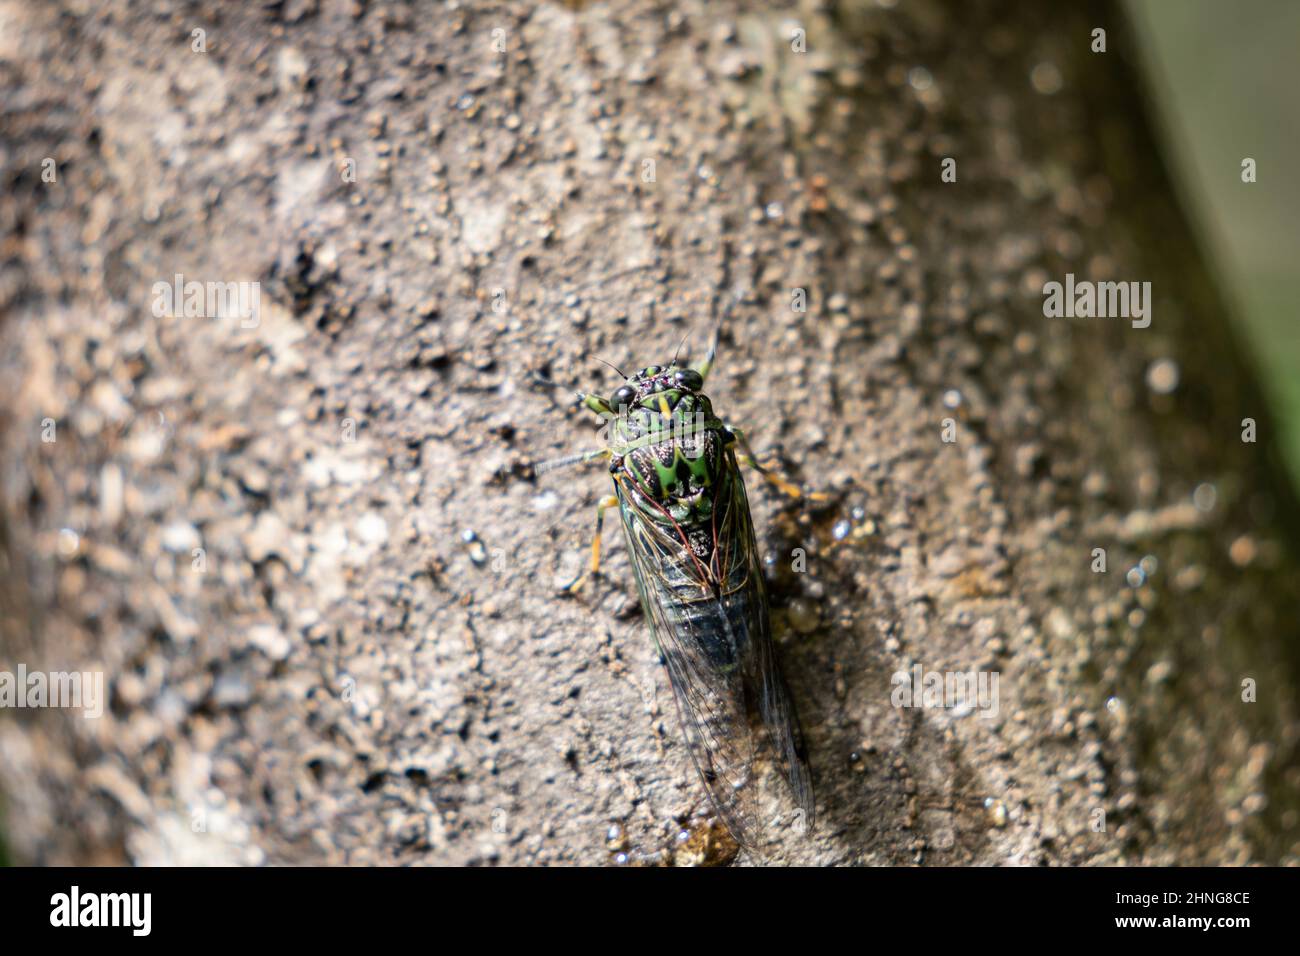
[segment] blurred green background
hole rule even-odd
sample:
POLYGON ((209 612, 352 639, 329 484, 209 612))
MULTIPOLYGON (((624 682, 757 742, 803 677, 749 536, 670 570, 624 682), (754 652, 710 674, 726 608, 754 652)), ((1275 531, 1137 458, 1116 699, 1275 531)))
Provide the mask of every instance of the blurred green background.
POLYGON ((1238 336, 1251 350, 1273 408, 1294 484, 1300 487, 1300 330, 1295 303, 1300 300, 1300 186, 1295 161, 1300 149, 1300 53, 1300 3, 1295 0, 1125 0, 1139 37, 1141 65, 1154 95, 1164 156, 1177 182, 1185 207, 1238 326, 1238 336), (1247 156, 1257 161, 1255 184, 1242 183, 1241 162, 1247 156))

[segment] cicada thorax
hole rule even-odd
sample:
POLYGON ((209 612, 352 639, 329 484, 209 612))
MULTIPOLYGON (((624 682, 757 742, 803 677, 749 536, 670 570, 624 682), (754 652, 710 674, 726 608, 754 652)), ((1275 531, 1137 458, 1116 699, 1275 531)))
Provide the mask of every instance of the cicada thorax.
POLYGON ((629 409, 619 418, 611 444, 613 456, 611 471, 630 482, 646 500, 660 504, 676 520, 692 524, 710 519, 713 499, 712 491, 717 487, 727 463, 726 455, 729 438, 724 426, 714 415, 707 397, 689 392, 678 394, 660 392, 644 405, 629 409))

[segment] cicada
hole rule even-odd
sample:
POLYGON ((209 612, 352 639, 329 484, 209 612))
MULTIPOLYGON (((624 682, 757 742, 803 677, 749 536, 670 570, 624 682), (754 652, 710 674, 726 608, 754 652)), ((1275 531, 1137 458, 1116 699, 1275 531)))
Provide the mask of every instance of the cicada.
POLYGON ((761 846, 762 834, 754 784, 756 751, 766 744, 785 775, 800 812, 794 817, 806 831, 814 822, 814 796, 804 737, 774 646, 766 590, 740 462, 747 463, 788 493, 799 495, 799 489, 757 464, 742 431, 723 423, 702 390, 718 349, 716 333, 705 360, 697 366, 651 365, 628 377, 609 398, 578 392, 578 401, 607 421, 607 447, 540 466, 538 470, 607 458, 614 494, 599 502, 589 571, 568 587, 571 591, 599 570, 602 525, 606 509, 617 505, 643 609, 660 662, 666 670, 688 750, 717 815, 742 847, 761 846))

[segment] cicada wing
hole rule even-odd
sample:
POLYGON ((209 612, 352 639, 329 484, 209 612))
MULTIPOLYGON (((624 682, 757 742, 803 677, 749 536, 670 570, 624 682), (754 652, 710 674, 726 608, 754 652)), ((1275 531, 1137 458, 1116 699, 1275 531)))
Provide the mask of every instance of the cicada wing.
POLYGON ((771 633, 769 612, 760 560, 742 476, 736 468, 724 470, 728 477, 719 490, 719 501, 714 513, 717 524, 718 558, 717 570, 725 602, 732 608, 736 632, 746 634, 746 677, 758 711, 764 723, 772 750, 791 787, 794 798, 804 814, 804 827, 810 830, 815 822, 815 802, 806 745, 794 701, 781 671, 771 633))
POLYGON ((753 741, 748 722, 742 665, 729 632, 725 611, 710 578, 708 561, 699 558, 690 538, 707 529, 683 527, 672 520, 660 505, 619 483, 617 487, 623 523, 642 603, 660 656, 668 675, 688 751, 719 818, 741 845, 752 848, 761 844, 761 832, 752 783, 753 767, 753 741))
POLYGON ((811 769, 808 762, 806 743, 792 696, 780 670, 770 636, 765 632, 756 642, 755 649, 758 660, 758 708, 768 733, 772 748, 789 782, 794 798, 804 815, 803 824, 808 831, 814 827, 816 814, 811 769))

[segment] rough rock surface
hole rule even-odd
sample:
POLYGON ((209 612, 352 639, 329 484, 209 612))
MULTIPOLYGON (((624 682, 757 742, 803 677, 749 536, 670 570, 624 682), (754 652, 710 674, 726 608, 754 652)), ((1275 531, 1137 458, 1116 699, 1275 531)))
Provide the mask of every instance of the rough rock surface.
POLYGON ((727 315, 711 397, 797 478, 835 494, 828 507, 805 508, 749 481, 762 546, 771 559, 781 652, 810 737, 821 818, 809 838, 777 826, 769 860, 803 863, 1214 863, 1297 860, 1298 631, 1294 504, 1272 457, 1267 415, 1159 165, 1111 8, 1086 4, 798 3, 409 4, 303 0, 261 4, 0 1, 0 493, 0 667, 104 670, 112 695, 100 720, 54 710, 0 715, 0 786, 11 853, 35 863, 538 863, 717 862, 733 856, 706 816, 615 531, 607 531, 607 577, 571 601, 554 593, 578 569, 607 480, 601 468, 532 477, 528 463, 593 446, 595 432, 567 401, 568 388, 612 389, 616 378, 593 357, 636 367, 701 347, 716 316, 727 315), (1154 283, 1154 323, 1044 318, 1041 287, 1066 274, 1154 283), (892 707, 891 674, 912 668, 999 673, 998 715, 892 707), (156 315, 155 284, 186 280, 261 283, 259 319, 156 315), (1088 51, 1089 30, 1109 28, 1110 52, 1088 51), (1239 440, 1245 417, 1259 422, 1260 443, 1239 440), (942 158, 957 158, 957 182, 941 181, 942 158))

